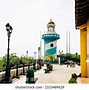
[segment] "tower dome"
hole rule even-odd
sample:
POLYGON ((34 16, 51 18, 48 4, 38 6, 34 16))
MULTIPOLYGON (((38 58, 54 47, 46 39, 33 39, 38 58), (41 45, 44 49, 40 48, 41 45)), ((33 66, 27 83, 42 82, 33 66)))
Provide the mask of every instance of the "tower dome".
POLYGON ((55 28, 55 24, 52 20, 51 18, 50 21, 47 25, 47 28, 51 27, 55 28))

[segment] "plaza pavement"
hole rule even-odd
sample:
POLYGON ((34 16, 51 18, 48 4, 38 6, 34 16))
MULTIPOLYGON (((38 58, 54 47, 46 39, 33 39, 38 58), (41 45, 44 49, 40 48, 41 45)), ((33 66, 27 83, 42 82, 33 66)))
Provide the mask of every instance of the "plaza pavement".
MULTIPOLYGON (((52 71, 49 73, 45 73, 44 70, 45 66, 43 67, 42 68, 42 69, 36 71, 35 73, 35 77, 38 78, 38 79, 35 84, 68 84, 68 80, 70 79, 72 73, 74 73, 79 74, 80 72, 80 66, 76 65, 76 66, 72 68, 73 67, 68 67, 65 65, 63 65, 53 64, 53 71, 52 71)), ((23 74, 22 77, 21 75, 19 79, 15 79, 13 80, 13 84, 25 84, 26 78, 25 74, 24 76, 23 74)))

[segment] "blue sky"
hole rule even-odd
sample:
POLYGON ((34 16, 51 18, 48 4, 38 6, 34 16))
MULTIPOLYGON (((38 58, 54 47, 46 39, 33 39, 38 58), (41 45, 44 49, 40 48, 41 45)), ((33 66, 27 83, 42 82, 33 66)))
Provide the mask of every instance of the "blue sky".
MULTIPOLYGON (((41 31, 43 35, 44 31, 47 31, 47 24, 51 18, 55 23, 56 25, 55 30, 60 36, 60 41, 59 39, 57 45, 58 45, 57 49, 57 53, 60 49, 60 51, 64 50, 62 51, 66 52, 66 32, 67 30, 70 31, 70 52, 73 53, 80 52, 80 46, 79 48, 80 40, 79 31, 75 29, 75 15, 74 9, 75 11, 74 4, 74 0, 0 0, 0 56, 2 56, 6 54, 7 52, 7 32, 5 26, 7 22, 8 24, 8 21, 13 28, 13 31, 11 35, 10 46, 10 53, 17 53, 17 55, 26 55, 26 51, 28 51, 29 56, 33 56, 35 51, 36 53, 40 44, 40 31, 41 31)), ((44 43, 42 39, 42 41, 42 55, 43 53, 43 45, 44 43)))

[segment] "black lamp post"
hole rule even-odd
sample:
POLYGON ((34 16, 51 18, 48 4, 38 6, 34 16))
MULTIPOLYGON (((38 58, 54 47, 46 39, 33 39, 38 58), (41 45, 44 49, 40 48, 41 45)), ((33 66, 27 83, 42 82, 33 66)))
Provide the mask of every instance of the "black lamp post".
POLYGON ((7 56, 7 61, 6 66, 5 79, 6 84, 7 83, 11 83, 10 74, 10 68, 9 55, 9 50, 10 38, 12 31, 13 30, 9 23, 8 24, 7 22, 6 27, 8 38, 8 43, 7 56))

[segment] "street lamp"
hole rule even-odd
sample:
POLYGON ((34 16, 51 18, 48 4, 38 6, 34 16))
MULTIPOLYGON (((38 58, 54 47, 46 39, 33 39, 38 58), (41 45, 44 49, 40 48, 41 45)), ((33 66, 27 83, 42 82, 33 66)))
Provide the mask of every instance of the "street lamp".
POLYGON ((62 59, 63 49, 61 52, 59 49, 59 53, 58 53, 60 57, 59 58, 59 64, 61 64, 62 59))
POLYGON ((7 23, 6 26, 7 33, 8 39, 8 43, 7 56, 7 61, 6 66, 5 79, 6 84, 7 83, 11 83, 10 74, 10 68, 9 55, 9 50, 10 38, 13 28, 11 27, 9 23, 7 23))
POLYGON ((28 51, 26 51, 26 55, 28 58, 28 51))

